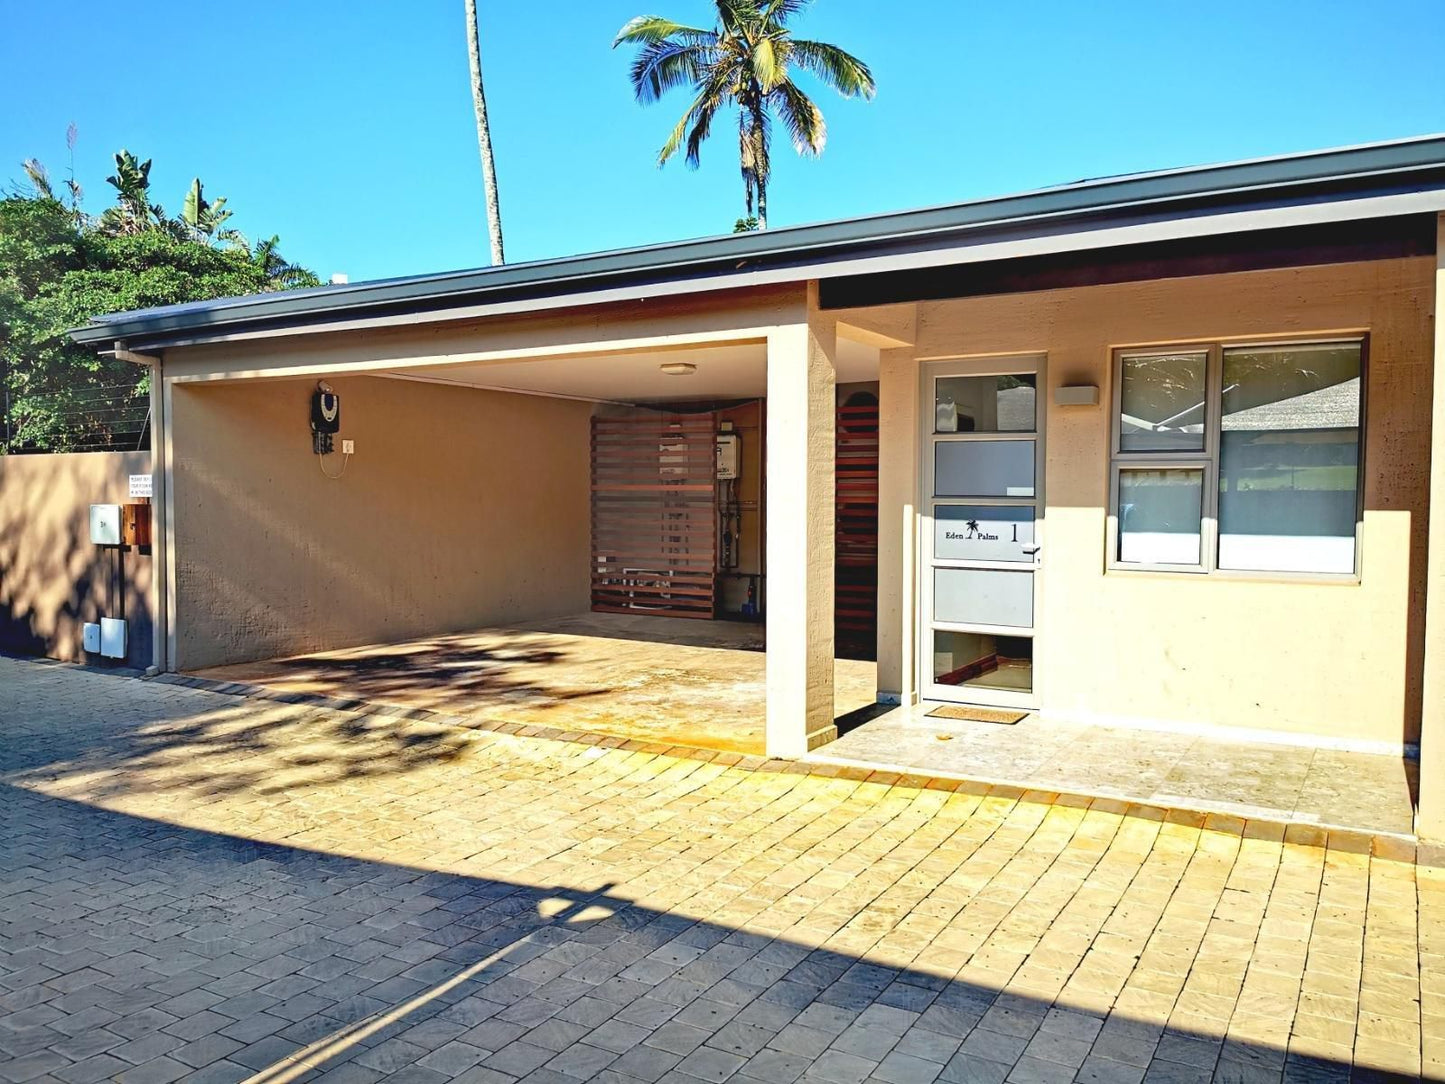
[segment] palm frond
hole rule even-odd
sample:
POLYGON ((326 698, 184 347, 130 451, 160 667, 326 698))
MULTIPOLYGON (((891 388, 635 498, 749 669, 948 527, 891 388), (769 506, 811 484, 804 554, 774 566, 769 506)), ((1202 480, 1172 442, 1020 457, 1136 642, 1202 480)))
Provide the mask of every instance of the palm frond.
POLYGON ((715 0, 721 27, 727 33, 735 34, 743 30, 750 24, 758 21, 760 14, 758 0, 715 0))
POLYGON ((228 228, 218 231, 217 239, 226 249, 250 253, 250 243, 243 233, 235 229, 228 228))
POLYGON ((700 163, 700 149, 708 134, 715 114, 732 99, 730 92, 733 80, 732 68, 719 63, 706 73, 706 81, 700 86, 691 106, 674 130, 659 157, 660 166, 686 142, 686 162, 690 168, 697 168, 700 163))
POLYGON ((689 168, 695 169, 699 167, 701 147, 710 133, 711 124, 716 112, 716 106, 711 104, 699 111, 687 136, 685 161, 689 168))
POLYGON ((820 109, 803 91, 790 81, 784 81, 768 95, 768 102, 776 107, 797 152, 806 155, 816 155, 822 153, 826 140, 826 124, 820 109))
POLYGON ((629 74, 636 98, 645 104, 656 101, 666 92, 678 86, 695 85, 703 79, 712 59, 713 50, 705 46, 665 40, 648 44, 640 50, 631 67, 629 74))
POLYGON ((775 26, 780 27, 792 17, 798 14, 810 4, 813 0, 765 0, 762 6, 762 15, 775 26))
POLYGON ((791 39, 790 44, 790 59, 846 97, 861 96, 870 100, 876 92, 876 84, 869 68, 865 63, 843 50, 830 44, 802 39, 791 39))
POLYGON ((22 161, 22 167, 37 197, 44 199, 54 199, 53 188, 46 167, 37 158, 30 158, 22 161))
POLYGON ((714 31, 693 27, 657 15, 646 15, 633 18, 619 30, 612 43, 614 48, 623 43, 650 44, 672 39, 689 44, 709 45, 715 43, 717 36, 714 31))
POLYGON ((772 38, 763 36, 752 49, 751 60, 752 74, 759 84, 763 92, 767 93, 785 79, 785 70, 776 49, 772 38))
POLYGON ((694 169, 698 165, 697 150, 700 146, 701 138, 689 139, 689 127, 695 136, 700 126, 704 137, 720 103, 706 88, 696 96, 688 109, 674 127, 658 156, 659 168, 673 157, 686 140, 688 144, 687 163, 694 169))

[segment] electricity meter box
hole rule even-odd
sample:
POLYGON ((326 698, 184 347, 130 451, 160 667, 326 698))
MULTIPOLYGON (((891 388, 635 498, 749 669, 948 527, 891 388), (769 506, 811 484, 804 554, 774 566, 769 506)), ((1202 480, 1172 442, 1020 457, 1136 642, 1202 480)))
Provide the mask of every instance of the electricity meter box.
POLYGON ((105 657, 123 659, 127 652, 127 622, 123 619, 101 617, 100 622, 100 654, 105 657))
POLYGON ((741 459, 740 436, 736 433, 721 433, 716 436, 716 478, 720 480, 733 480, 738 478, 740 474, 741 459))
POLYGON ((121 534, 121 506, 117 504, 91 504, 90 509, 90 542, 99 545, 120 545, 122 541, 121 534))
POLYGON ((123 659, 127 653, 127 622, 123 619, 101 618, 98 623, 84 623, 82 645, 85 652, 110 658, 123 659))

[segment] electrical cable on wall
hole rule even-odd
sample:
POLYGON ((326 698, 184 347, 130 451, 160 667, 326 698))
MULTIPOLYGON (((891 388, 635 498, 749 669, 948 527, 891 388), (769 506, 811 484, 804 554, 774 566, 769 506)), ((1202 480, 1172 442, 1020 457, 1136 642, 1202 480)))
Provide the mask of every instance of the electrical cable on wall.
POLYGON ((317 460, 323 475, 332 480, 339 480, 345 473, 351 454, 352 453, 343 453, 343 464, 341 469, 335 475, 328 472, 324 464, 325 462, 323 454, 317 453, 317 460))

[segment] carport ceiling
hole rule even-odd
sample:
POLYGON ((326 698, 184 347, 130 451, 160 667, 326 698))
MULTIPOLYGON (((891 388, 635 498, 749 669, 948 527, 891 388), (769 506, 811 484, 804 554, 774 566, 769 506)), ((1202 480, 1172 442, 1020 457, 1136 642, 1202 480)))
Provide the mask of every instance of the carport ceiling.
MULTIPOLYGON (((387 371, 386 376, 499 390, 627 403, 743 399, 766 395, 766 348, 762 343, 706 346, 693 348, 494 362, 464 362, 387 371), (697 367, 694 373, 683 376, 667 375, 660 366, 684 361, 697 367)), ((839 382, 876 381, 878 374, 878 350, 873 347, 839 338, 837 360, 839 382)))

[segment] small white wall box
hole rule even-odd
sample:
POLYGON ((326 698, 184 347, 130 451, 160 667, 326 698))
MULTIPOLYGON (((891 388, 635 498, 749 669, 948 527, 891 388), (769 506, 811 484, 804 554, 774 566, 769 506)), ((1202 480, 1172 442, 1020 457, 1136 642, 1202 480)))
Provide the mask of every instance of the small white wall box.
POLYGON ((100 622, 100 654, 106 657, 115 658, 124 658, 126 654, 127 623, 124 619, 102 618, 100 622))
POLYGON ((1054 394, 1055 404, 1061 406, 1094 406, 1099 404, 1099 389, 1097 385, 1069 385, 1056 388, 1054 394))
POLYGON ((101 649, 101 629, 99 623, 84 623, 83 628, 83 648, 86 653, 98 654, 101 649))
POLYGON ((721 433, 716 436, 716 477, 721 480, 738 479, 740 470, 740 436, 735 433, 721 433))
POLYGON ((100 545, 121 545, 121 506, 117 504, 91 504, 90 509, 90 539, 92 543, 100 545))

